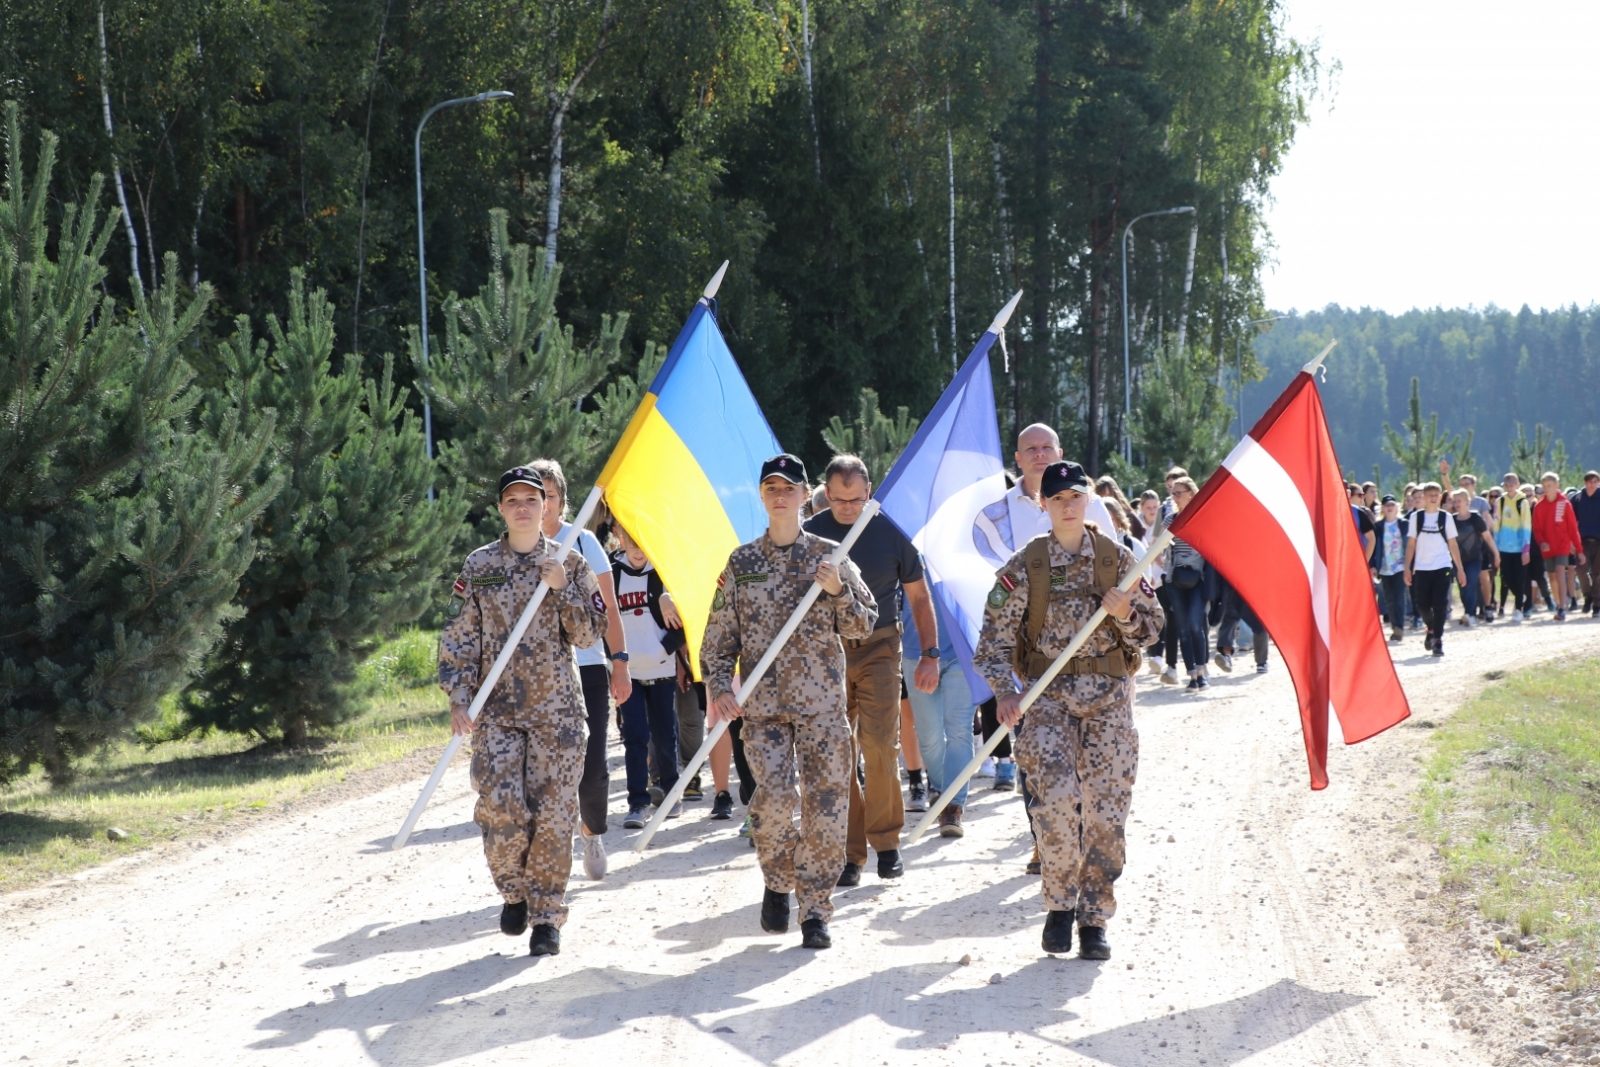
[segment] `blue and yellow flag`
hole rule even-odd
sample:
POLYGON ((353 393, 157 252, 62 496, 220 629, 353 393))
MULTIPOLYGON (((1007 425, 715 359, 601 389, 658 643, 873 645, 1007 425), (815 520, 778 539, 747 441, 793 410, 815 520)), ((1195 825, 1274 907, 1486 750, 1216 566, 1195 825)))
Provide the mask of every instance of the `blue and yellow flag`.
POLYGON ((718 577, 734 547, 757 537, 768 525, 757 485, 761 463, 782 451, 732 355, 704 298, 695 307, 599 478, 609 509, 657 568, 683 619, 692 663, 698 675, 698 653, 718 577))

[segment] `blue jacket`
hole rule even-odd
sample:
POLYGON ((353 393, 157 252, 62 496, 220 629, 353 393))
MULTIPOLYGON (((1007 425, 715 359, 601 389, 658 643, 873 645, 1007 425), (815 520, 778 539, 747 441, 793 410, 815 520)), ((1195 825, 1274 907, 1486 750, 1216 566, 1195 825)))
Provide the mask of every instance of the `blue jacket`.
POLYGON ((1589 494, 1581 487, 1572 499, 1572 506, 1577 519, 1580 537, 1584 539, 1600 538, 1600 489, 1593 494, 1589 494))

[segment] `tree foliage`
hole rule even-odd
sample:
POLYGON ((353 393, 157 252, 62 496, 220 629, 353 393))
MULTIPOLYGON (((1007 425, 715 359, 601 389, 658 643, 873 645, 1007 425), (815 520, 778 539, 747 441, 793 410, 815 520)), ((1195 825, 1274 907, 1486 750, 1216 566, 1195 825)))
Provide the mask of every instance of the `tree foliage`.
POLYGON ((1387 422, 1383 426, 1385 447, 1390 456, 1400 467, 1405 478, 1410 482, 1449 480, 1441 469, 1441 462, 1459 447, 1460 437, 1440 429, 1438 413, 1433 411, 1425 422, 1422 415, 1419 378, 1413 377, 1407 419, 1402 423, 1403 434, 1393 430, 1387 422))
POLYGON ((892 419, 880 412, 877 392, 868 387, 860 391, 856 419, 848 426, 836 415, 821 432, 825 444, 835 453, 854 453, 863 460, 874 483, 881 483, 917 431, 921 420, 910 417, 908 408, 900 406, 892 419))
MULTIPOLYGON (((1307 360, 1332 339, 1340 342, 1328 360, 1321 390, 1332 434, 1342 465, 1362 469, 1381 462, 1385 480, 1407 477, 1384 447, 1383 423, 1399 424, 1408 417, 1410 378, 1419 377, 1442 424, 1460 432, 1471 429, 1484 474, 1497 481, 1507 462, 1525 479, 1535 474, 1526 448, 1516 444, 1536 422, 1546 428, 1551 440, 1533 452, 1549 456, 1555 439, 1563 441, 1573 462, 1600 454, 1600 393, 1583 385, 1600 379, 1600 307, 1509 311, 1497 308, 1412 310, 1403 314, 1331 306, 1320 311, 1290 315, 1255 342, 1256 371, 1246 359, 1245 377, 1265 376, 1264 382, 1245 386, 1246 421, 1260 414, 1307 360)), ((1453 470, 1463 465, 1452 455, 1453 470)))
POLYGON ((425 458, 420 420, 405 407, 405 391, 394 384, 388 359, 380 377, 367 376, 353 357, 334 364, 333 307, 321 291, 306 294, 302 276, 294 273, 287 324, 268 318, 269 339, 253 340, 248 320, 241 316, 226 347, 227 393, 216 402, 241 411, 247 427, 277 416, 276 450, 263 461, 263 474, 279 474, 285 487, 257 520, 258 551, 241 583, 238 600, 243 617, 234 622, 183 701, 188 723, 301 742, 312 729, 334 726, 361 709, 355 669, 393 627, 415 620, 443 587, 433 580, 445 569, 465 507, 453 487, 427 501, 435 466, 425 458))
POLYGON ((272 439, 270 416, 245 427, 229 412, 206 434, 194 415, 200 397, 182 355, 201 319, 209 294, 181 295, 168 257, 166 281, 125 315, 103 292, 104 256, 117 220, 97 212, 99 181, 89 182, 87 202, 67 205, 55 234, 46 221, 57 141, 45 133, 31 180, 21 163, 22 143, 16 107, 6 108, 6 181, 0 205, 0 472, 0 784, 41 765, 56 784, 71 779, 73 762, 156 715, 158 701, 179 687, 216 640, 224 621, 238 613, 229 603, 255 550, 250 524, 278 488, 271 477, 253 486, 251 475, 272 439))
POLYGON ((1140 395, 1132 417, 1132 441, 1135 463, 1130 465, 1113 453, 1107 464, 1125 490, 1131 493, 1142 487, 1161 487, 1165 472, 1174 466, 1183 466, 1200 485, 1219 466, 1234 444, 1230 426, 1233 414, 1211 376, 1205 355, 1173 353, 1156 357, 1152 373, 1140 395))

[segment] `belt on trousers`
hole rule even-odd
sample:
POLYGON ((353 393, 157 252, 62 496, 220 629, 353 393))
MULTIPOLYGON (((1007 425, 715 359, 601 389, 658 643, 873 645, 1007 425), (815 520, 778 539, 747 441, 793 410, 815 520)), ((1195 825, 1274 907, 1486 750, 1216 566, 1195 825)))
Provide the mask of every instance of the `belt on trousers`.
MULTIPOLYGON (((1120 678, 1130 674, 1128 659, 1122 647, 1116 647, 1101 656, 1094 657, 1076 656, 1066 663, 1059 674, 1063 675, 1102 674, 1120 678)), ((1026 668, 1029 678, 1036 679, 1042 676, 1054 659, 1039 652, 1028 657, 1026 668)))
POLYGON ((859 649, 891 638, 898 640, 901 635, 900 623, 896 622, 894 626, 878 628, 867 639, 843 639, 843 644, 846 649, 859 649))

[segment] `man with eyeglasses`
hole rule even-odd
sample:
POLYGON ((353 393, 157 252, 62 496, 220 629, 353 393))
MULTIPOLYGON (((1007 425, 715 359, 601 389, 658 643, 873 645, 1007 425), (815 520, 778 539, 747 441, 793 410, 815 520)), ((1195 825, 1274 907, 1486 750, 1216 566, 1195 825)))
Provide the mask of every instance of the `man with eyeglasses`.
MULTIPOLYGON (((921 653, 911 681, 920 692, 931 693, 938 687, 940 655, 936 619, 918 551, 893 523, 880 514, 872 518, 849 552, 878 605, 877 626, 867 638, 844 640, 847 669, 847 712, 853 739, 853 764, 864 756, 865 784, 852 774, 846 861, 837 883, 841 886, 858 886, 870 847, 877 853, 879 878, 897 878, 904 872, 897 847, 905 819, 899 776, 901 654, 899 617, 902 591, 910 605, 921 653)), ((872 495, 872 486, 866 464, 854 454, 835 455, 824 469, 824 487, 829 508, 803 523, 807 533, 842 543, 872 495)))
POLYGON ((474 817, 482 832, 486 861, 504 902, 500 922, 503 934, 520 937, 531 921, 530 955, 559 954, 561 929, 568 915, 564 897, 572 861, 571 834, 578 815, 578 788, 584 766, 587 737, 586 710, 573 651, 599 642, 607 626, 606 608, 594 572, 579 551, 556 559, 557 544, 541 532, 546 490, 540 473, 531 467, 516 467, 500 476, 498 509, 507 526, 504 536, 470 553, 452 589, 451 616, 440 639, 439 685, 449 695, 453 733, 472 736, 471 782, 478 794, 474 817), (550 589, 474 724, 467 714, 479 686, 541 580, 550 589))

